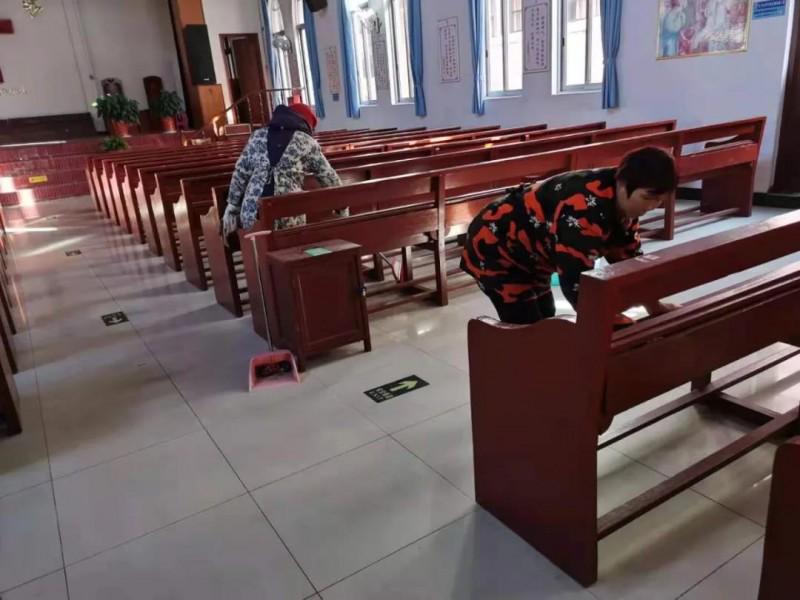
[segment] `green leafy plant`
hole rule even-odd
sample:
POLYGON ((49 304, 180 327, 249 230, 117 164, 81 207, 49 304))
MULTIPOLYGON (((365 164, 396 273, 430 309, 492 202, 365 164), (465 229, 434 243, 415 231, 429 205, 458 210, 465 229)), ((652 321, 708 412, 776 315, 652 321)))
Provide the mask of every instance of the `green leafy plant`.
POLYGON ((105 152, 127 149, 129 146, 127 142, 122 138, 117 136, 106 138, 102 141, 101 145, 101 149, 105 152))
POLYGON ((175 117, 184 112, 184 106, 182 101, 176 91, 161 91, 161 94, 154 104, 153 109, 155 112, 156 116, 163 118, 170 117, 175 117))
POLYGON ((139 109, 138 102, 121 95, 109 95, 97 98, 92 105, 96 110, 98 118, 107 118, 113 121, 117 121, 134 124, 139 122, 139 109))

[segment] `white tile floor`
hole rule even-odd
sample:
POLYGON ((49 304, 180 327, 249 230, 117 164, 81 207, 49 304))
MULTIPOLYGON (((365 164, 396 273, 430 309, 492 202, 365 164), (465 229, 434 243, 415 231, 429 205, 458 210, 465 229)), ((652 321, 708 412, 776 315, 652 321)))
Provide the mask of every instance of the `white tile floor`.
MULTIPOLYGON (((4 600, 173 599, 516 599, 751 599, 757 591, 773 446, 762 448, 602 541, 599 583, 585 591, 474 503, 465 325, 470 317, 491 313, 489 304, 476 290, 456 294, 447 308, 419 304, 372 319, 374 351, 364 355, 356 345, 315 360, 301 385, 253 394, 246 392, 247 360, 264 348, 246 318, 236 320, 215 304, 212 292, 201 293, 95 214, 87 197, 28 208, 14 225, 32 228, 15 234, 19 287, 30 326, 16 337, 23 372, 17 375, 25 432, 0 442, 0 593, 4 600), (431 383, 429 387, 383 404, 374 404, 362 391, 413 373, 431 383), (125 310, 131 322, 105 328, 100 315, 125 310), (71 249, 83 250, 79 257, 64 256, 71 249)), ((741 433, 739 425, 690 410, 599 453, 600 512, 629 499, 741 433)), ((797 360, 732 390, 785 409, 800 398, 797 360)), ((697 237, 742 224, 740 219, 695 229, 688 236, 697 237)), ((754 220, 776 212, 760 209, 754 220)))

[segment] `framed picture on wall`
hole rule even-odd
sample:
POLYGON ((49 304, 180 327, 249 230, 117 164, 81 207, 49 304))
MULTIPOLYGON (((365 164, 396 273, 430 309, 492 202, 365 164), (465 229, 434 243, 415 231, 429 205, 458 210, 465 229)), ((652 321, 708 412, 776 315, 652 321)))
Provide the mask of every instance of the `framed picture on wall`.
POLYGON ((657 59, 667 59, 746 51, 748 42, 752 10, 752 0, 658 0, 658 38, 657 59))

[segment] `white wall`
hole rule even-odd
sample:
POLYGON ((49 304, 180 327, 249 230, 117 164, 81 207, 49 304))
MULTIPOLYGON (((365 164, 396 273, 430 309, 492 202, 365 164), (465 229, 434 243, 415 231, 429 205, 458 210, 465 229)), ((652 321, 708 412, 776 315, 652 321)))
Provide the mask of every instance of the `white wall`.
POLYGON ((793 0, 787 4, 787 17, 753 20, 748 52, 662 61, 656 61, 657 0, 628 0, 624 5, 622 24, 623 35, 618 59, 621 101, 620 109, 602 111, 599 93, 562 95, 552 95, 551 73, 525 75, 523 93, 519 97, 488 100, 485 117, 472 115, 472 69, 468 4, 465 0, 422 1, 425 57, 425 88, 428 116, 422 119, 415 116, 413 106, 392 106, 388 95, 380 96, 378 107, 364 107, 359 121, 346 118, 344 94, 334 103, 328 90, 324 61, 324 48, 336 45, 341 70, 341 48, 338 30, 339 0, 329 0, 329 8, 316 14, 317 32, 323 78, 323 90, 327 116, 321 123, 321 129, 391 126, 406 127, 424 125, 430 128, 449 125, 473 126, 483 124, 512 125, 543 122, 555 126, 605 119, 611 125, 676 117, 681 128, 765 114, 768 119, 756 187, 762 191, 767 189, 772 177, 785 75, 789 19, 793 9, 793 0), (446 84, 439 83, 437 20, 455 16, 459 18, 461 82, 446 84))
POLYGON ((30 19, 16 0, 2 0, 3 17, 12 19, 15 31, 13 35, 0 35, 0 64, 5 80, 1 87, 11 88, 24 87, 29 93, 19 96, 0 96, 0 118, 12 118, 88 112, 90 103, 100 92, 100 80, 109 77, 121 78, 126 95, 138 100, 142 109, 146 108, 146 98, 142 80, 147 75, 161 76, 166 89, 176 90, 181 94, 178 62, 171 25, 167 0, 49 0, 43 3, 44 10, 34 19, 30 19))
POLYGON ((167 0, 78 0, 78 5, 97 84, 103 79, 113 77, 121 79, 126 96, 138 101, 141 109, 147 109, 147 99, 143 83, 143 77, 154 75, 162 78, 164 89, 177 91, 182 96, 179 66, 167 0))
MULTIPOLYGON (((225 61, 220 38, 220 34, 235 34, 240 33, 261 34, 261 23, 258 5, 258 0, 203 0, 203 9, 207 26, 217 83, 222 85, 226 108, 231 105, 230 91, 226 77, 225 61)), ((267 68, 263 56, 263 38, 260 37, 260 44, 262 55, 262 65, 267 68)))
POLYGON ((24 88, 28 93, 14 96, 0 95, 0 119, 88 112, 88 106, 82 88, 62 0, 49 0, 44 4, 45 8, 36 19, 31 19, 16 0, 2 0, 2 17, 12 19, 15 33, 8 35, 0 35, 0 66, 5 81, 0 88, 24 88))

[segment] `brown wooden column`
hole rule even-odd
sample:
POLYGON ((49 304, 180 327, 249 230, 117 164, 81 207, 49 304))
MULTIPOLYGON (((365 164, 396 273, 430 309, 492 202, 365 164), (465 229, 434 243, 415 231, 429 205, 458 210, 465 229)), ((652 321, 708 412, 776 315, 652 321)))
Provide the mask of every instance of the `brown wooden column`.
MULTIPOLYGON (((199 128, 209 123, 212 118, 225 110, 223 91, 221 84, 203 85, 196 85, 192 83, 189 61, 184 38, 184 26, 189 25, 205 25, 205 19, 201 0, 170 0, 170 4, 183 84, 186 94, 187 108, 191 123, 194 128, 199 128)), ((213 49, 214 41, 210 40, 213 49)))

